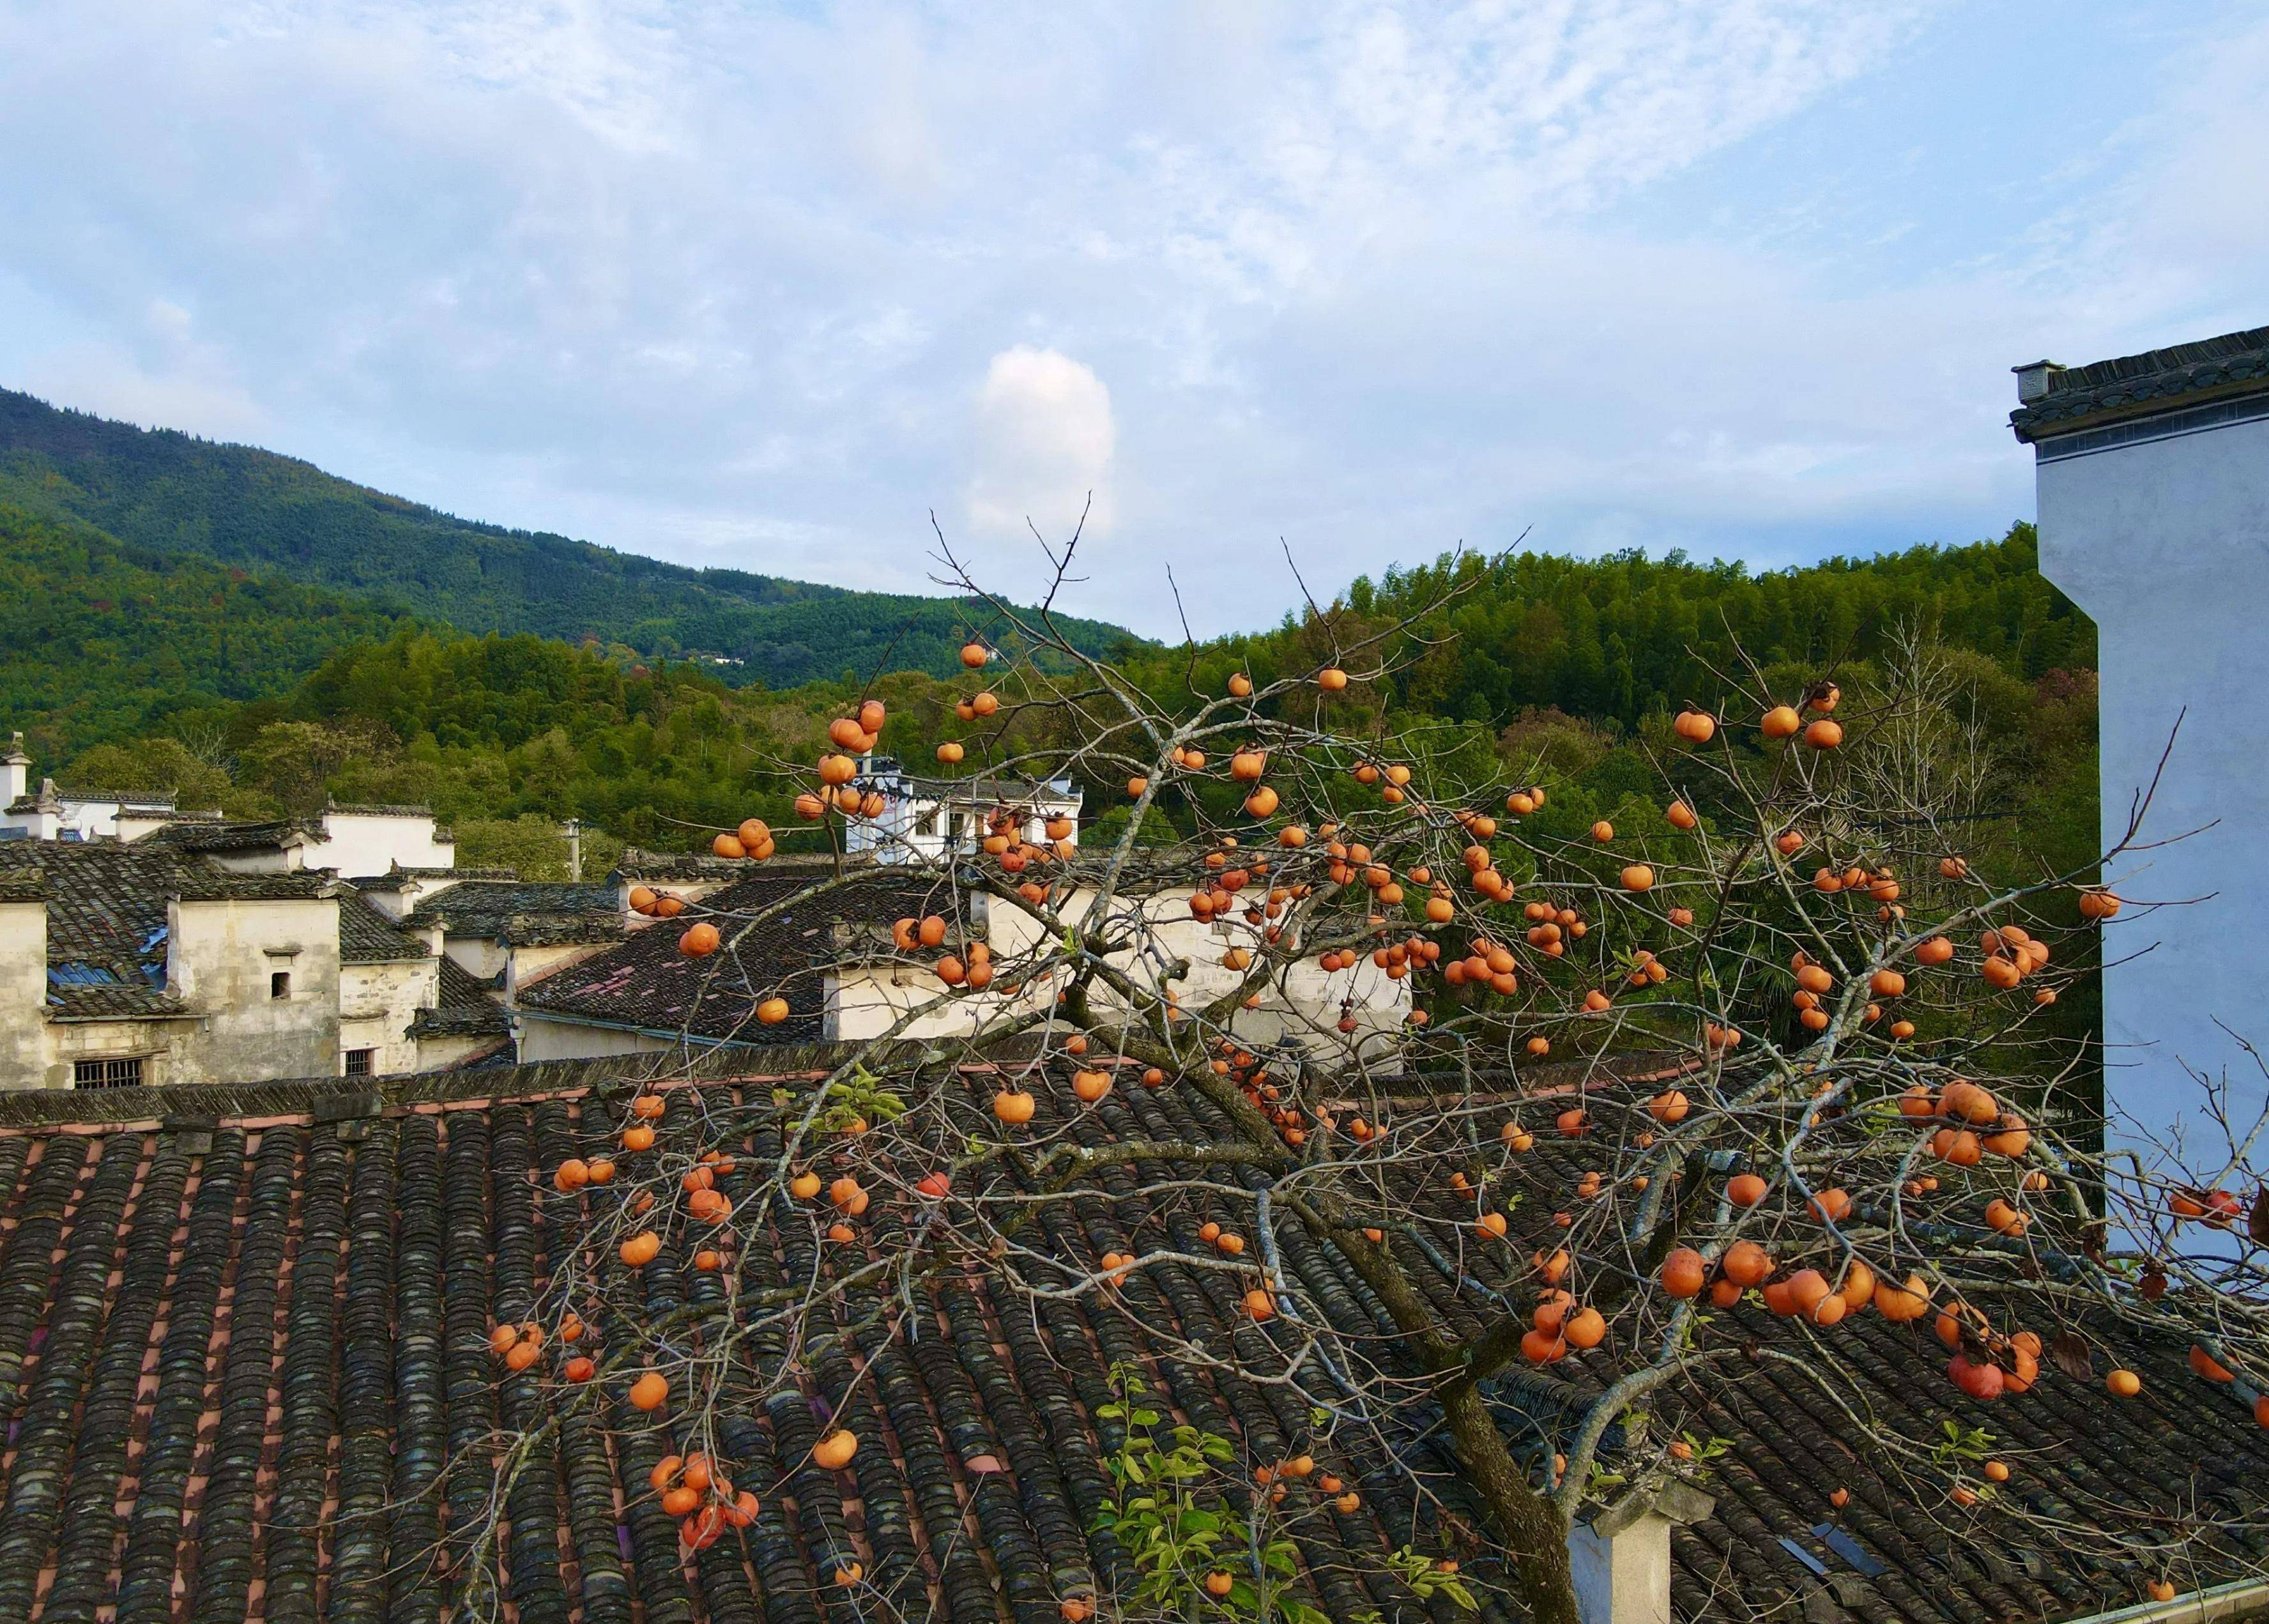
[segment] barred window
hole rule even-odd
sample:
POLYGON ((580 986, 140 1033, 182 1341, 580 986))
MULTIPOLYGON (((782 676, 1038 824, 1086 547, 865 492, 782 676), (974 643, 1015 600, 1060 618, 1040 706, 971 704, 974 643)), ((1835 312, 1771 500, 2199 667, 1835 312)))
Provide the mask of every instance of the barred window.
POLYGON ((133 1056, 77 1060, 73 1066, 73 1084, 75 1088, 110 1088, 143 1086, 144 1057, 133 1056))
POLYGON ((372 1074, 374 1051, 369 1047, 344 1051, 344 1074, 350 1077, 367 1076, 372 1074))

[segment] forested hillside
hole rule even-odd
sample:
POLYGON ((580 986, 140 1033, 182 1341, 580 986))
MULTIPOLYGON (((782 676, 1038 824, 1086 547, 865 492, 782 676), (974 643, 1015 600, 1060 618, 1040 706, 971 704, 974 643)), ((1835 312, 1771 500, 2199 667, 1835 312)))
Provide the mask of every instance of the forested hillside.
POLYGON ((0 731, 26 730, 41 760, 149 730, 175 715, 286 691, 328 655, 342 647, 388 635, 398 617, 366 602, 218 564, 124 545, 80 523, 45 518, 0 503, 0 731))
MULTIPOLYGON (((1325 615, 1194 651, 1199 688, 1216 691, 1235 668, 1261 678, 1312 668, 1327 646, 1410 619, 1385 679, 1358 683, 1334 705, 1399 731, 1425 722, 1444 748, 1478 750, 1518 772, 1541 762, 1570 780, 1570 816, 1647 777, 1638 752, 1677 704, 1692 701, 1739 712, 1759 681, 1787 691, 1829 675, 1860 695, 1884 681, 1903 645, 1932 648, 1962 697, 1963 715, 2007 766, 1994 813, 2059 848, 2093 839, 2093 631, 2035 571, 2032 532, 2021 525, 2002 541, 1750 577, 1737 569, 1626 557, 1590 563, 1541 557, 1443 564, 1356 584, 1325 615), (1453 574, 1468 590, 1425 614, 1453 574)), ((235 774, 230 804, 248 813, 320 804, 322 798, 429 801, 453 818, 577 816, 643 844, 698 844, 698 830, 784 808, 850 686, 819 683, 786 692, 737 690, 692 666, 658 664, 529 636, 470 638, 447 629, 405 624, 381 640, 341 641, 306 678, 243 702, 208 683, 214 703, 174 705, 154 733, 192 734, 235 774)), ((952 717, 956 683, 901 671, 874 688, 892 707, 883 745, 924 763, 939 740, 975 731, 952 717)), ((1191 667, 1190 650, 1136 651, 1135 671, 1157 692, 1177 689, 1191 667)), ((1113 786, 1097 783, 1098 809, 1112 804, 1113 786)))
MULTIPOLYGON (((1696 565, 1675 554, 1659 562, 1632 552, 1592 561, 1522 552, 1491 562, 1472 555, 1355 582, 1329 618, 1343 640, 1417 615, 1455 585, 1464 590, 1423 617, 1408 646, 1434 645, 1390 685, 1397 702, 1446 718, 1501 725, 1527 707, 1547 706, 1629 727, 1668 704, 1713 702, 1747 663, 1798 662, 1821 675, 1877 661, 1903 632, 1918 631, 1983 656, 2010 676, 2033 681, 2053 670, 2095 668, 2095 628, 2038 571, 2034 527, 2019 523, 2001 540, 1952 548, 1931 547, 1763 574, 1728 564, 1696 565)), ((1227 641, 1221 657, 1249 659, 1260 672, 1314 658, 1319 628, 1290 624, 1262 636, 1227 641)))
MULTIPOLYGON (((1535 826, 1579 842, 1596 817, 1631 831, 1659 830, 1671 711, 1684 702, 1754 720, 1759 692, 1792 699, 1822 677, 1844 685, 1847 716, 1863 718, 1883 694, 1925 692, 1940 720, 1929 746, 1957 794, 1948 825, 1981 872, 2010 880, 2086 865, 2095 851, 2095 695, 2091 625, 2036 574, 2032 532, 2021 525, 1999 542, 1753 576, 1737 569, 1628 557, 1588 563, 1542 557, 1441 564, 1357 584, 1322 615, 1194 651, 1197 689, 1218 693, 1238 668, 1259 678, 1312 670, 1329 648, 1402 623, 1387 673, 1330 701, 1337 730, 1377 729, 1403 749, 1455 758, 1470 779, 1542 782, 1553 792, 1535 826), (1467 590, 1430 609, 1452 581, 1467 590)), ((87 783, 174 781, 195 800, 249 816, 312 810, 325 800, 427 802, 460 828, 465 860, 506 860, 534 873, 563 856, 557 820, 576 816, 612 840, 681 849, 754 813, 805 838, 788 806, 824 742, 826 723, 860 695, 857 685, 816 683, 786 692, 735 690, 689 664, 654 664, 528 635, 479 638, 405 624, 383 638, 337 646, 299 683, 259 698, 174 708, 151 736, 83 754, 70 775, 87 783)), ((891 711, 881 745, 927 767, 942 739, 969 740, 968 771, 981 768, 983 727, 957 721, 952 701, 972 684, 901 671, 873 686, 891 711)), ((1193 652, 1146 649, 1132 663, 1155 693, 1181 691, 1193 652)), ((1121 783, 1101 772, 1088 786, 1090 812, 1107 833, 1125 817, 1121 783)), ((2046 1019, 2073 1035, 2092 1030, 2095 1010, 2084 988, 2046 1019)), ((1700 776, 1680 787, 1706 820, 1741 820, 1700 776)), ((1038 706, 1016 720, 1016 735, 1044 742, 1063 712, 1038 706)), ((1161 801, 1162 818, 1187 821, 1179 790, 1161 801)), ((1216 815, 1230 816, 1235 795, 1224 783, 1216 815)), ((1728 738, 1745 749, 1753 730, 1734 727, 1728 738)))
MULTIPOLYGON (((947 599, 854 592, 733 570, 697 570, 553 535, 474 523, 337 478, 305 462, 253 447, 204 441, 171 430, 142 430, 0 389, 0 500, 54 519, 78 519, 124 542, 165 553, 187 554, 372 598, 375 603, 475 631, 519 631, 625 645, 649 657, 674 658, 698 652, 741 662, 718 668, 730 680, 785 686, 889 666, 950 673, 958 645, 987 618, 975 608, 947 599)), ((1069 620, 1075 637, 1098 650, 1119 645, 1127 634, 1101 623, 1069 620)))

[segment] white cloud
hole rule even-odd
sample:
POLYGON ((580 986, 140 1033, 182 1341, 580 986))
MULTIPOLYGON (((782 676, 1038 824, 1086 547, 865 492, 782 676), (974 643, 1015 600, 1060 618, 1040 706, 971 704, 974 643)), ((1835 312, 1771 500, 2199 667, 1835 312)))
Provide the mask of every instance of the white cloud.
POLYGON ((993 356, 976 398, 973 419, 973 470, 967 493, 967 516, 977 531, 996 536, 1025 534, 1028 521, 1053 543, 1060 546, 1085 516, 1084 535, 1098 540, 1109 534, 1114 519, 1112 479, 1117 439, 1109 390, 1090 368, 1056 350, 1018 345, 993 356))

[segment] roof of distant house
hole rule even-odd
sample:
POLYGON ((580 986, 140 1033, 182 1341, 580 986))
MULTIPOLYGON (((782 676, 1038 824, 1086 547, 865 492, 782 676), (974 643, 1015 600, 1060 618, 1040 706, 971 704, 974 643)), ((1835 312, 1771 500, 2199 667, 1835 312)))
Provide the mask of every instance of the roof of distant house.
MULTIPOLYGON (((0 1100, 0 1364, 20 1369, 38 1345, 38 1380, 22 1383, 0 1482, 18 1538, 0 1546, 0 1611, 129 1619, 280 1617, 279 1597, 422 1595, 438 1618, 461 1605, 462 1574, 433 1560, 492 1480, 494 1430, 552 1417, 537 1375, 500 1378, 484 1330, 526 1317, 588 1200, 554 1196, 543 1176, 564 1157, 613 1145, 632 1082, 667 1072, 664 1142, 739 1153, 717 1180, 729 1201, 752 1200, 803 1102, 774 1103, 841 1053, 791 1048, 774 1056, 621 1059, 376 1081, 107 1091, 0 1100), (305 1259, 336 1260, 308 1290, 305 1259)), ((1294 1596, 1333 1619, 1454 1620, 1359 1567, 1403 1546, 1459 1558, 1492 1624, 1526 1618, 1460 1464, 1426 1411, 1349 1415, 1323 1437, 1303 1393, 1245 1377, 1297 1347, 1297 1330, 1245 1318, 1236 1275, 1179 1260, 1206 1254, 1198 1226, 1252 1220, 1228 1170, 1162 1162, 1025 1230, 1025 1268, 1083 1275, 1105 1245, 1145 1254, 1118 1290, 1029 1299, 986 1266, 847 1281, 871 1259, 866 1243, 824 1244, 808 1212, 765 1211, 764 1244, 734 1247, 727 1276, 692 1270, 671 1225, 652 1281, 682 1303, 748 1300, 827 1278, 844 1287, 846 1332, 790 1362, 792 1327, 750 1325, 749 1353, 785 1384, 725 1412, 716 1436, 735 1479, 760 1491, 757 1522, 691 1558, 646 1484, 656 1461, 691 1442, 683 1421, 580 1406, 528 1454, 495 1575, 521 1619, 648 1619, 1055 1620, 1058 1598, 1134 1580, 1127 1552, 1100 1531, 1114 1366, 1137 1370, 1172 1417, 1231 1443, 1237 1474, 1305 1448, 1361 1496, 1345 1515, 1287 1506, 1294 1596), (816 1466, 810 1447, 828 1424, 850 1426, 865 1443, 841 1473, 816 1466), (1159 1332, 1201 1338, 1216 1359, 1175 1358, 1159 1332), (831 1577, 852 1560, 865 1569, 855 1589, 831 1577)), ((1670 1537, 1672 1604, 1682 1624, 1972 1624, 1987 1618, 2070 1619, 2132 1601, 2155 1568, 2044 1539, 2026 1514, 2073 1529, 2106 1505, 2191 1528, 2200 1509, 2258 1510, 2269 1474, 2269 1440, 2236 1395, 2190 1372, 2183 1347, 2117 1335, 2143 1391, 2111 1405, 2048 1367, 2031 1391, 1984 1406, 1952 1391, 1928 1325, 1847 1320, 1840 1363, 1872 1422, 1914 1442, 1905 1456, 1866 1451, 1806 1364, 1820 1356, 1808 1329, 1747 1305, 1727 1311, 1754 1349, 1798 1353, 1697 1369, 1649 1397, 1649 1427, 1711 1441, 1689 1479, 1713 1503, 1670 1537), (2016 1475, 1952 1521, 1929 1451, 1944 1421, 1987 1429, 2016 1475)), ((1086 1148, 1128 1139, 1204 1142, 1219 1122, 1188 1090, 1121 1089, 1090 1111, 1070 1108, 1061 1076, 1039 1089, 1039 1131, 1086 1148)), ((1378 1309, 1335 1245, 1289 1222, 1275 1231, 1286 1268, 1352 1346, 1389 1374, 1408 1368, 1378 1309)), ((1527 1460, 1561 1447, 1600 1385, 1581 1354, 1544 1373, 1519 1367, 1482 1385, 1527 1460)), ((1450 1259, 1396 1229, 1389 1244, 1462 1332, 1474 1288, 1526 1294, 1526 1240, 1450 1259)), ((2195 1536, 2180 1570, 2186 1588, 2258 1570, 2261 1546, 2195 1536)), ((1472 1200, 1445 1187, 1413 1193, 1412 1227, 1463 1228, 1472 1200)), ((1573 1178, 1584 1152, 1540 1142, 1556 1173, 1573 1178)), ((980 1122, 991 1079, 968 1077, 964 1113, 980 1122)), ((1546 1201, 1514 1214, 1550 1232, 1546 1201)))
POLYGON ((159 808, 171 812, 176 801, 174 790, 91 788, 71 786, 59 786, 58 793, 64 800, 81 802, 115 802, 124 805, 159 808))
POLYGON ((2032 442, 2116 421, 2269 392, 2269 326, 2073 367, 2037 363, 2042 389, 2010 414, 2013 431, 2021 441, 2032 442))
POLYGON ((486 881, 518 883, 521 878, 517 870, 507 867, 455 867, 418 866, 405 867, 395 861, 384 874, 353 877, 351 882, 364 890, 395 890, 404 882, 430 881, 486 881))
POLYGON ((324 808, 325 813, 349 816, 403 817, 430 817, 435 815, 430 806, 410 804, 352 804, 328 802, 324 808))
POLYGON ((749 864, 743 860, 725 859, 701 853, 659 853, 625 846, 613 870, 613 876, 623 881, 731 881, 749 873, 749 864))
POLYGON ((46 1000, 48 1019, 61 1021, 100 1021, 129 1019, 177 1019, 197 1014, 186 1001, 157 985, 50 985, 46 1000))
MULTIPOLYGON (((202 858, 152 839, 131 844, 0 841, 0 876, 17 875, 8 890, 18 900, 45 899, 50 1008, 65 1016, 179 1014, 188 1006, 165 993, 170 929, 169 903, 319 900, 340 896, 344 888, 322 871, 272 875, 226 873, 202 858)), ((347 902, 362 908, 358 898, 342 898, 342 956, 349 958, 347 902)))
POLYGON ((340 898, 340 942, 342 963, 418 960, 431 956, 426 943, 349 887, 349 893, 340 898))
POLYGON ((701 900, 697 916, 717 925, 726 945, 709 958, 689 959, 677 946, 696 914, 634 931, 625 943, 551 975, 518 993, 518 1003, 531 1011, 662 1033, 687 1032, 710 1039, 768 1043, 809 1041, 822 1034, 825 992, 819 966, 888 950, 890 928, 899 917, 953 911, 944 882, 913 868, 876 864, 852 867, 839 882, 824 862, 773 860, 701 900), (776 994, 787 998, 792 1013, 785 1022, 762 1027, 753 1019, 756 1004, 776 994), (750 919, 783 904, 791 904, 758 923, 750 919))
POLYGON ((8 803, 5 810, 11 814, 61 810, 66 802, 85 805, 115 803, 122 807, 151 808, 170 813, 175 808, 173 791, 125 791, 59 787, 52 779, 43 779, 37 791, 18 797, 8 803))
POLYGON ((408 1031, 413 1038, 449 1036, 507 1037, 511 1030, 510 1015, 481 981, 445 954, 440 959, 439 996, 436 1007, 418 1012, 408 1031))
POLYGON ((420 902, 406 918, 412 926, 440 925, 448 934, 506 941, 519 947, 568 945, 618 940, 625 933, 619 894, 615 886, 602 884, 471 881, 457 882, 420 902))
POLYGON ((147 842, 174 846, 188 853, 212 853, 304 847, 320 843, 322 835, 319 826, 306 819, 277 819, 250 821, 225 821, 215 823, 200 821, 179 822, 169 824, 146 838, 147 842))
POLYGON ((47 949, 51 972, 62 971, 138 989, 164 983, 168 923, 167 902, 180 883, 184 860, 179 853, 141 843, 134 844, 0 843, 0 867, 42 870, 47 909, 47 949))

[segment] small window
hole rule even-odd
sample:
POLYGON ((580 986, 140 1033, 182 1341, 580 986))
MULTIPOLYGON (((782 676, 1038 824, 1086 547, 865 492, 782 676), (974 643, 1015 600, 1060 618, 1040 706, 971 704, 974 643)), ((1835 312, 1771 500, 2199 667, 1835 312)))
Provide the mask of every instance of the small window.
POLYGON ((73 1067, 73 1086, 79 1089, 137 1087, 143 1086, 144 1056, 75 1060, 73 1067))
POLYGON ((344 1058, 344 1074, 351 1077, 367 1076, 373 1074, 374 1050, 369 1048, 346 1050, 344 1058))
POLYGON ((287 971, 275 971, 270 974, 270 1000, 287 1000, 291 995, 291 973, 287 971))

